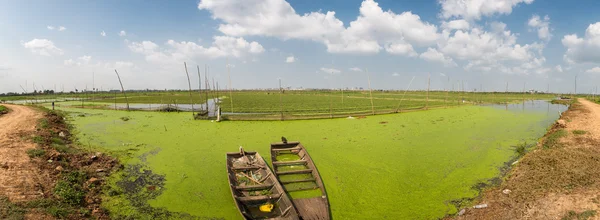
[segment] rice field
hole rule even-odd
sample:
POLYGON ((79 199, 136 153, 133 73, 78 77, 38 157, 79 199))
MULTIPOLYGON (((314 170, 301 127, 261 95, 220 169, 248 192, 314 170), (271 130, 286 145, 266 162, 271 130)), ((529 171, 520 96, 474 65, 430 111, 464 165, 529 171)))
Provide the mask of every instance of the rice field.
MULTIPOLYGON (((160 218, 195 219, 241 219, 230 193, 225 166, 225 152, 236 152, 241 145, 247 150, 259 152, 269 164, 269 144, 280 140, 281 136, 302 142, 317 166, 327 190, 333 219, 437 219, 457 212, 457 204, 468 205, 466 199, 478 195, 477 185, 488 184, 516 157, 515 146, 535 143, 564 107, 543 102, 528 102, 500 107, 465 105, 458 108, 438 109, 398 114, 380 115, 349 119, 278 121, 227 121, 218 123, 204 120, 194 120, 187 114, 133 111, 129 112, 98 109, 60 108, 68 112, 80 144, 92 151, 102 151, 118 157, 125 165, 125 170, 111 176, 102 206, 111 212, 112 217, 120 219, 128 218, 139 219, 160 218)), ((242 105, 242 95, 247 94, 249 99, 259 99, 266 103, 277 103, 278 95, 235 92, 233 101, 240 100, 239 107, 254 110, 249 102, 242 105)), ((401 93, 389 94, 380 92, 372 95, 384 103, 397 98, 401 93)), ((317 102, 316 109, 329 104, 318 100, 329 99, 328 95, 314 94, 309 100, 317 102)), ((349 95, 359 97, 356 102, 362 103, 365 93, 357 92, 349 95)), ((286 92, 285 96, 293 100, 294 95, 286 92)), ((423 93, 410 94, 415 99, 423 93)), ((520 99, 516 95, 511 101, 520 99)))

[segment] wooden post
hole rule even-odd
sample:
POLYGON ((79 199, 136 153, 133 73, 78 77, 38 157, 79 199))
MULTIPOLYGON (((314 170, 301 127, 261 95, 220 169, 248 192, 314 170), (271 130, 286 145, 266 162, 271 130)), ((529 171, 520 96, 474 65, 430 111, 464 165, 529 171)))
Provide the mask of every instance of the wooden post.
POLYGON ((375 115, 374 106, 372 94, 372 90, 371 86, 370 75, 368 71, 368 69, 366 69, 366 70, 368 77, 368 82, 370 94, 370 98, 372 110, 372 115, 375 115))
POLYGON ((430 87, 430 73, 428 73, 428 84, 426 96, 426 103, 425 110, 429 109, 428 108, 429 95, 430 87))
POLYGON ((409 83, 408 87, 407 88, 404 92, 403 96, 402 96, 400 101, 396 109, 396 113, 397 113, 401 110, 400 107, 401 109, 401 104, 406 94, 410 87, 410 86, 412 83, 415 77, 413 75, 413 77, 409 83))
POLYGON ((208 104, 209 106, 208 98, 209 86, 210 88, 208 81, 208 67, 209 66, 205 65, 205 89, 206 105, 206 109, 207 115, 209 111, 209 107, 208 104))
POLYGON ((186 62, 184 62, 184 66, 188 82, 189 90, 189 94, 192 111, 192 114, 194 114, 194 108, 192 95, 191 84, 189 75, 186 62))
POLYGON ((282 92, 281 79, 279 79, 279 88, 280 92, 279 90, 280 96, 280 120, 282 121, 284 120, 283 113, 282 98, 282 92))
MULTIPOLYGON (((199 93, 200 103, 202 99, 201 82, 201 75, 199 67, 199 65, 197 65, 197 71, 199 83, 198 86, 199 84, 199 93)), ((199 113, 202 109, 202 106, 199 107, 199 113)), ((208 105, 208 100, 206 100, 206 105, 208 105)))
POLYGON ((233 105, 232 90, 232 86, 230 74, 230 67, 228 62, 228 58, 227 60, 227 67, 228 73, 229 89, 229 93, 230 97, 229 95, 231 109, 231 113, 235 112, 234 111, 233 105))
MULTIPOLYGON (((446 95, 444 103, 446 108, 448 107, 447 101, 448 97, 448 92, 449 88, 445 87, 446 93, 446 95)), ((450 83, 450 78, 448 76, 448 87, 450 83)))
POLYGON ((128 111, 130 110, 128 101, 125 90, 124 89, 122 82, 118 73, 116 69, 115 68, 115 72, 117 76, 122 89, 122 92, 126 100, 127 110, 128 111))

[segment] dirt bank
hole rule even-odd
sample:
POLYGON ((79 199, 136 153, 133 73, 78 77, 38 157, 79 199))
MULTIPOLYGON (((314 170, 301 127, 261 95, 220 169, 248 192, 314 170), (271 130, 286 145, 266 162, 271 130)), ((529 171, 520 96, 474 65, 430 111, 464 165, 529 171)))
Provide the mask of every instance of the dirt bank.
POLYGON ((600 185, 600 106, 587 100, 581 99, 571 105, 568 111, 564 112, 560 119, 543 138, 538 145, 518 161, 500 186, 485 190, 475 204, 487 204, 487 208, 466 208, 463 215, 453 217, 457 219, 600 219, 600 185))
POLYGON ((71 139, 69 127, 61 113, 32 107, 16 105, 5 105, 12 111, 0 117, 0 219, 79 219, 92 217, 98 219, 107 219, 109 214, 100 207, 101 200, 100 195, 106 177, 119 168, 117 161, 109 156, 95 152, 87 152, 80 149, 71 139))
POLYGON ((11 201, 22 201, 36 199, 43 197, 43 192, 42 188, 43 184, 48 182, 48 174, 40 171, 31 161, 26 151, 36 147, 35 143, 28 139, 21 138, 22 136, 35 132, 37 121, 42 117, 42 113, 27 107, 15 105, 4 105, 13 111, 0 117, 0 194, 7 197, 11 201))

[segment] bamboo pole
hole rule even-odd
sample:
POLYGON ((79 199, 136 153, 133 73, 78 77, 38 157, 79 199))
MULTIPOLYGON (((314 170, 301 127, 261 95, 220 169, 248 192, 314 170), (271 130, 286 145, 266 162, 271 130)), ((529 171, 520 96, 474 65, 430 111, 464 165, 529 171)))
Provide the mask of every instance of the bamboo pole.
POLYGON ((235 112, 234 111, 233 105, 232 90, 232 86, 230 72, 230 66, 228 62, 228 58, 227 61, 227 66, 229 86, 229 96, 231 109, 231 113, 235 112))
POLYGON ((122 82, 118 73, 116 69, 115 68, 115 72, 117 76, 122 89, 122 92, 126 100, 127 110, 128 111, 130 110, 129 105, 128 99, 127 98, 126 93, 123 86, 122 82))
MULTIPOLYGON (((449 88, 447 87, 445 87, 446 93, 446 95, 444 103, 446 108, 448 107, 447 101, 448 99, 448 92, 449 88)), ((448 87, 450 83, 450 78, 448 76, 448 87)))
POLYGON ((279 79, 279 88, 280 92, 279 90, 280 96, 279 94, 280 98, 280 120, 282 121, 284 120, 283 115, 283 111, 282 98, 282 94, 281 79, 279 79))
POLYGON ((372 94, 372 90, 371 86, 370 75, 368 71, 368 69, 366 69, 366 70, 368 77, 368 82, 370 94, 370 98, 372 110, 372 115, 375 115, 374 106, 372 94))
POLYGON ((209 99, 208 95, 210 87, 208 81, 208 67, 209 66, 205 65, 205 89, 206 105, 206 111, 208 115, 209 110, 209 106, 208 97, 209 99))
MULTIPOLYGON (((199 97, 201 101, 202 99, 201 82, 201 75, 199 67, 199 65, 197 65, 197 71, 199 83, 198 85, 199 87, 199 97)), ((199 113, 202 109, 202 106, 199 107, 199 113)), ((208 105, 208 100, 206 100, 206 105, 208 105)))
POLYGON ((184 62, 184 66, 188 82, 189 90, 190 103, 191 103, 192 114, 194 115, 194 109, 193 100, 192 96, 191 83, 188 71, 186 62, 184 62))
POLYGON ((399 109, 400 111, 401 104, 407 92, 415 77, 413 75, 413 77, 409 83, 408 87, 407 88, 404 92, 403 96, 402 96, 400 101, 397 107, 395 112, 398 113, 399 109))
POLYGON ((429 109, 428 108, 429 95, 430 87, 430 73, 428 73, 428 84, 426 96, 426 103, 425 110, 429 109))

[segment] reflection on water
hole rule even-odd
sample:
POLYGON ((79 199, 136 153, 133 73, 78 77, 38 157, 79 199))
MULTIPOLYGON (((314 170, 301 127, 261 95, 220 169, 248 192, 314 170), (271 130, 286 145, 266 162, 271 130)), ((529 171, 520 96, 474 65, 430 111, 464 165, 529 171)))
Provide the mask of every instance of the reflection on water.
POLYGON ((549 101, 541 100, 532 100, 530 101, 526 101, 521 103, 505 104, 500 104, 488 105, 495 108, 504 109, 508 111, 534 112, 540 113, 541 112, 546 112, 549 116, 553 115, 560 116, 560 114, 568 109, 568 106, 560 104, 553 104, 549 101))
POLYGON ((81 100, 81 98, 60 98, 56 99, 30 99, 22 100, 6 101, 6 103, 15 104, 32 104, 43 103, 56 102, 75 101, 81 100))
MULTIPOLYGON (((168 108, 175 109, 181 111, 193 111, 206 110, 208 106, 209 117, 216 116, 216 113, 220 100, 217 98, 213 99, 208 99, 206 103, 198 104, 159 104, 153 103, 155 104, 147 103, 149 104, 141 103, 135 103, 129 104, 129 108, 133 110, 139 110, 156 111, 168 108)), ((117 104, 112 104, 108 107, 112 109, 124 110, 127 109, 127 104, 123 103, 115 103, 117 104)))

